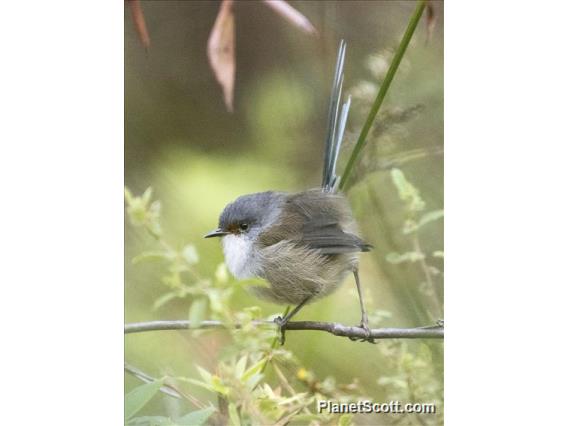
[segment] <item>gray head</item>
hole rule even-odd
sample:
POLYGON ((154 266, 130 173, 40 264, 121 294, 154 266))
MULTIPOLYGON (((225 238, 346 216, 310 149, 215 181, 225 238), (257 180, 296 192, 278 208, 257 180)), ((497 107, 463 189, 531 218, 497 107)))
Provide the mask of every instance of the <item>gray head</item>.
POLYGON ((242 196, 238 198, 233 202, 227 205, 220 216, 218 229, 207 234, 204 238, 216 237, 220 237, 231 234, 238 235, 257 235, 263 227, 272 223, 279 210, 281 202, 284 197, 284 193, 268 191, 269 192, 256 193, 242 196))

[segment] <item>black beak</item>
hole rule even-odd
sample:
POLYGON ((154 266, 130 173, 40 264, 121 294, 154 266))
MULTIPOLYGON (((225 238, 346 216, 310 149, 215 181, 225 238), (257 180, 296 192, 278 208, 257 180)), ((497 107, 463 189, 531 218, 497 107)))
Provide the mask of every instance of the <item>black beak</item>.
POLYGON ((204 236, 204 238, 221 237, 226 235, 230 233, 222 230, 220 228, 210 232, 204 236))

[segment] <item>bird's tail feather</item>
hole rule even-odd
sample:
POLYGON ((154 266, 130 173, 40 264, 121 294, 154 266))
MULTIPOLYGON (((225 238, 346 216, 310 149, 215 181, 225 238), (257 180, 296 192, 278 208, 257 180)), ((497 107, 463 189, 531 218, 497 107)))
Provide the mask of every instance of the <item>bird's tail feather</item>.
POLYGON ((340 177, 336 175, 336 166, 341 146, 346 124, 351 101, 350 97, 342 106, 340 114, 339 105, 341 101, 343 78, 343 71, 345 58, 346 44, 344 40, 341 39, 336 65, 332 89, 328 119, 327 137, 325 143, 324 162, 322 184, 322 190, 326 192, 334 192, 338 185, 340 177))

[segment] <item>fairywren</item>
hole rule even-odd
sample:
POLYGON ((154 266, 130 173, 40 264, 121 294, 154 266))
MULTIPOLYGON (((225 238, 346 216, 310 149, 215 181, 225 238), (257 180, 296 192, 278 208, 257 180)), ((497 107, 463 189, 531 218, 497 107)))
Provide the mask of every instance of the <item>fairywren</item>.
POLYGON ((340 44, 331 97, 324 161, 322 187, 294 194, 270 191, 241 196, 226 206, 220 217, 218 229, 207 234, 204 238, 221 237, 226 266, 237 279, 260 277, 269 282, 269 287, 253 286, 252 291, 259 297, 276 303, 298 305, 283 318, 275 319, 281 330, 283 343, 286 323, 305 305, 330 294, 339 287, 349 273, 353 273, 358 291, 362 317, 360 326, 369 331, 367 314, 364 306, 358 274, 358 253, 370 250, 371 246, 363 241, 357 234, 357 227, 347 200, 337 189, 339 177, 334 173, 350 106, 350 97, 343 105, 339 114, 346 43, 342 40, 340 44))

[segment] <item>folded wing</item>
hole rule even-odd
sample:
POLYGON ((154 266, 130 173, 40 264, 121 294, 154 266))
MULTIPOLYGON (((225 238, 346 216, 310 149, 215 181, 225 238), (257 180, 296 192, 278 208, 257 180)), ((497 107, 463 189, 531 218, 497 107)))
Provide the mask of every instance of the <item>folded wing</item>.
POLYGON ((352 223, 352 216, 346 199, 340 194, 323 193, 319 190, 312 190, 290 196, 283 205, 282 220, 272 226, 270 231, 260 236, 260 242, 266 246, 272 245, 284 240, 295 242, 299 245, 306 246, 312 249, 317 249, 322 254, 330 255, 365 251, 369 251, 372 246, 366 243, 348 229, 352 223))

